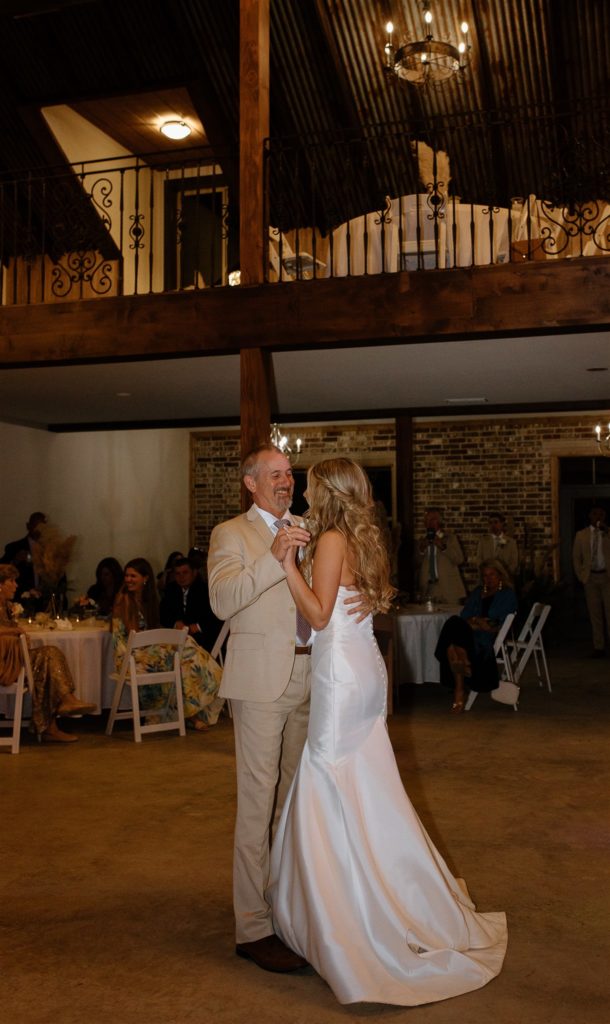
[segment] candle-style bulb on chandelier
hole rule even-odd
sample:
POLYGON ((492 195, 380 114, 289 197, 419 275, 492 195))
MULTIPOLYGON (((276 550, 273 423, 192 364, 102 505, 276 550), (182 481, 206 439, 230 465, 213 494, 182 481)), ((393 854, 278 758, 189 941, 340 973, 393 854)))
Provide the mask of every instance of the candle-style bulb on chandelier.
POLYGON ((433 30, 433 15, 429 0, 421 0, 425 38, 411 42, 404 43, 395 50, 394 45, 394 24, 389 20, 386 25, 386 41, 384 49, 386 71, 412 84, 419 85, 441 85, 465 69, 468 63, 471 49, 468 23, 462 20, 459 30, 460 36, 458 44, 434 37, 433 30))
POLYGON ((303 442, 299 436, 293 442, 284 431, 281 425, 277 423, 271 424, 270 441, 294 462, 298 462, 302 450, 303 442))

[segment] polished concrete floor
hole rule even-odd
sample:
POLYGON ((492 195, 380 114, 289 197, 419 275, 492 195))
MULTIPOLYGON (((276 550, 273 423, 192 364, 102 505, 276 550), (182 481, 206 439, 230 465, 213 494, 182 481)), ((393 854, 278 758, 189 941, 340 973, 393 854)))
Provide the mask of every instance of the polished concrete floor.
POLYGON ((464 877, 480 910, 506 910, 509 923, 509 947, 503 973, 484 989, 449 1001, 409 1009, 377 1005, 339 1006, 325 983, 310 970, 290 977, 269 974, 234 956, 231 902, 231 843, 235 793, 232 728, 227 718, 207 734, 150 736, 136 746, 124 722, 115 737, 106 738, 98 718, 74 722, 80 741, 68 746, 38 746, 27 736, 17 757, 0 750, 0 790, 2 794, 1 1011, 5 1024, 243 1024, 405 1020, 433 1024, 605 1024, 610 1018, 610 790, 608 764, 608 712, 610 708, 610 660, 591 661, 585 642, 579 648, 552 652, 553 695, 543 691, 528 672, 517 713, 482 696, 468 715, 451 716, 446 694, 434 685, 402 689, 400 711, 390 719, 390 732, 407 792, 454 873, 464 877))

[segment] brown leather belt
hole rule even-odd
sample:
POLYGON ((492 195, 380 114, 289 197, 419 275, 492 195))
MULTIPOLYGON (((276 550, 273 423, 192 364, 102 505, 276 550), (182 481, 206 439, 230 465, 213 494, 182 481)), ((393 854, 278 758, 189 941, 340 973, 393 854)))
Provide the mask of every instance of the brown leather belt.
POLYGON ((311 646, 295 646, 295 655, 311 655, 311 646))

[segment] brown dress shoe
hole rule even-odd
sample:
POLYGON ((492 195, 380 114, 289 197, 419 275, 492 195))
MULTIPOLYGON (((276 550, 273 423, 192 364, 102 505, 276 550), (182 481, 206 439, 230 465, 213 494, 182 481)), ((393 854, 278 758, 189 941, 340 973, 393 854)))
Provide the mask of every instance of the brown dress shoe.
POLYGON ((308 962, 288 948, 277 935, 272 934, 259 940, 237 944, 235 950, 238 956, 251 960, 258 966, 265 970, 278 973, 286 973, 298 970, 306 966, 308 962))

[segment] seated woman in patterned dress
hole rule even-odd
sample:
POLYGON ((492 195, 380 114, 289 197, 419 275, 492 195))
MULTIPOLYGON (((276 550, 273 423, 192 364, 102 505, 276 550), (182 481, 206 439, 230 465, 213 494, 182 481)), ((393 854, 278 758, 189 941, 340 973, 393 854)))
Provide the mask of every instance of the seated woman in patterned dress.
MULTIPOLYGON (((155 577, 149 562, 142 558, 135 558, 126 563, 123 583, 117 596, 113 610, 112 627, 115 663, 118 672, 126 650, 129 632, 133 629, 137 631, 159 628, 159 609, 155 577)), ((188 637, 181 653, 181 668, 185 718, 189 726, 199 731, 204 730, 217 722, 225 701, 217 696, 222 674, 221 668, 202 647, 198 646, 192 638, 188 637)), ((136 660, 142 665, 161 671, 171 667, 171 660, 168 649, 160 645, 136 652, 136 660)), ((166 703, 165 687, 160 684, 142 688, 142 706, 148 709, 164 708, 166 703)))
MULTIPOLYGON (((33 732, 44 742, 76 742, 78 736, 60 730, 57 724, 57 716, 81 715, 95 712, 96 705, 82 702, 74 696, 74 683, 64 655, 57 647, 45 645, 30 651, 33 682, 31 723, 33 732)), ((9 564, 0 564, 0 686, 15 684, 21 667, 21 656, 19 637, 23 631, 13 616, 12 602, 17 588, 18 568, 9 564)))

